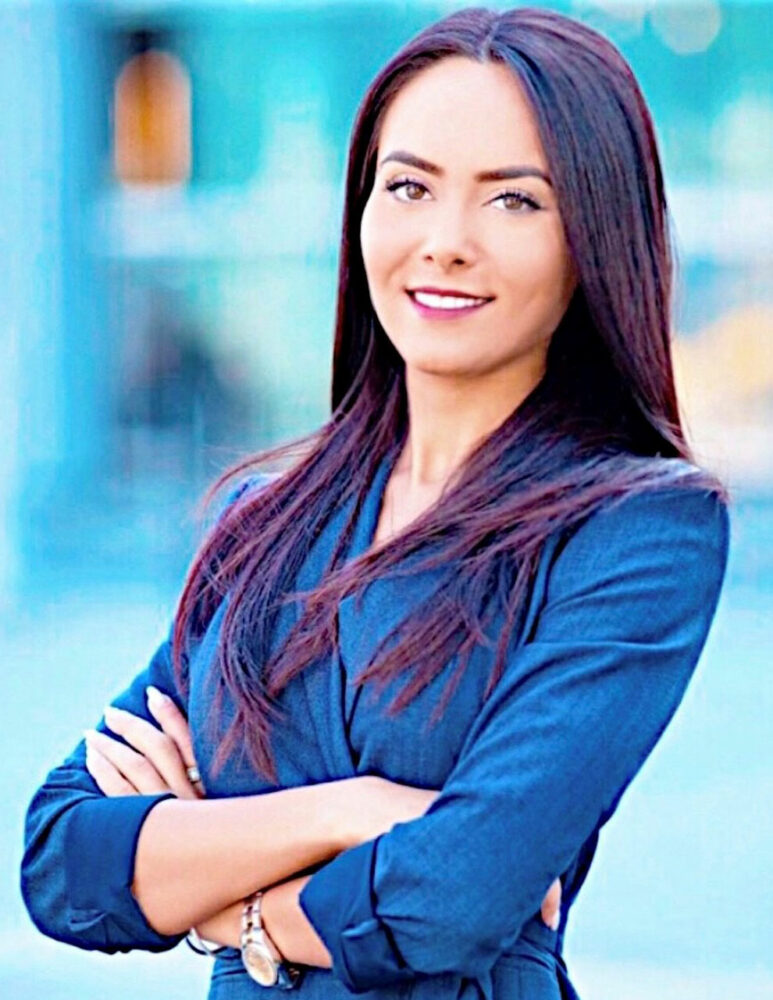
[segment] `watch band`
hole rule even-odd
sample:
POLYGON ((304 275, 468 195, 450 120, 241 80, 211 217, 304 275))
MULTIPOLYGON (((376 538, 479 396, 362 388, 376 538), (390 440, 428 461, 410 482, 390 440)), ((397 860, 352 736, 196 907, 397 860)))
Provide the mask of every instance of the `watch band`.
POLYGON ((186 937, 186 942, 191 949, 198 954, 205 955, 214 956, 225 950, 227 946, 219 946, 211 942, 208 942, 202 939, 195 927, 191 927, 186 937))
POLYGON ((254 981, 265 987, 274 986, 283 989, 291 989, 298 985, 302 976, 302 969, 281 959, 277 960, 271 950, 272 946, 275 952, 282 955, 263 927, 260 913, 263 891, 259 890, 246 900, 242 912, 241 939, 241 949, 242 959, 247 972, 254 981))

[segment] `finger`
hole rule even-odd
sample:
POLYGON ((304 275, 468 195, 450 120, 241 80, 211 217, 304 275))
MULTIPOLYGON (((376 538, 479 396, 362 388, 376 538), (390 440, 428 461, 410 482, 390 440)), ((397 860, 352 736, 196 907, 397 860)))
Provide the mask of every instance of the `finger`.
POLYGON ((137 789, 126 780, 109 760, 94 747, 89 740, 86 740, 86 767, 100 790, 107 796, 117 796, 138 794, 137 789))
POLYGON ((168 786, 150 761, 141 754, 115 740, 103 733, 93 730, 87 730, 84 734, 88 743, 92 744, 140 794, 155 794, 169 790, 168 786))
POLYGON ((558 928, 560 921, 560 908, 562 889, 560 879, 555 879, 551 885, 541 905, 541 915, 544 922, 554 930, 558 928))
MULTIPOLYGON (((173 741, 176 745, 186 771, 186 779, 190 781, 187 775, 188 768, 197 766, 189 724, 187 720, 170 696, 164 693, 154 686, 149 685, 146 690, 148 708, 151 714, 158 722, 162 729, 173 741)), ((192 788, 199 797, 204 797, 204 783, 200 780, 191 783, 192 788)))
POLYGON ((147 720, 114 706, 107 706, 104 711, 105 720, 110 729, 129 743, 164 782, 165 790, 170 790, 180 798, 193 798, 198 797, 188 777, 179 751, 176 744, 171 737, 147 720))
POLYGON ((196 761, 189 726, 185 717, 170 697, 153 686, 148 686, 146 690, 148 707, 154 718, 158 721, 162 728, 173 740, 177 746, 185 766, 196 766, 196 761))
POLYGON ((544 922, 553 929, 557 929, 560 921, 560 908, 562 889, 560 879, 556 879, 551 885, 542 904, 542 913, 544 922))

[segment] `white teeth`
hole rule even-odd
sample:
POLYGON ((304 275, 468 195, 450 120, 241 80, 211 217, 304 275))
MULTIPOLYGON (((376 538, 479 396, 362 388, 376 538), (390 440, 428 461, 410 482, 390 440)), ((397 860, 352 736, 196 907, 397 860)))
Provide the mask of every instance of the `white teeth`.
POLYGON ((424 305, 432 308, 451 309, 457 309, 464 308, 481 304, 487 300, 484 298, 465 298, 449 295, 443 295, 417 291, 412 294, 416 301, 424 305))

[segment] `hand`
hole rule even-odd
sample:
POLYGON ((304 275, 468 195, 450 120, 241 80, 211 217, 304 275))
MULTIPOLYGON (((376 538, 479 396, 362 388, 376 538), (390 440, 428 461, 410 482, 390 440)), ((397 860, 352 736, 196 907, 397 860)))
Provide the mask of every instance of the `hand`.
POLYGON ((556 878, 551 885, 541 905, 541 918, 545 924, 555 931, 558 928, 560 920, 560 909, 562 890, 560 879, 556 878))
POLYGON ((196 765, 188 723, 171 698, 152 687, 147 687, 148 709, 161 728, 132 713, 110 706, 104 710, 105 721, 112 731, 123 738, 130 746, 125 745, 103 733, 92 730, 86 731, 86 767, 100 789, 107 796, 150 794, 171 791, 179 798, 196 799, 206 796, 201 781, 191 782, 186 769, 196 765))

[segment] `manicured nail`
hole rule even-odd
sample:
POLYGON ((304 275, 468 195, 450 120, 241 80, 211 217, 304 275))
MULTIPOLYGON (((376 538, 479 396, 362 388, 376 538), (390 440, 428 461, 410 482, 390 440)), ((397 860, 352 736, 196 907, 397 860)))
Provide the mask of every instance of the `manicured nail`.
POLYGON ((154 686, 150 685, 146 687, 146 692, 148 703, 151 707, 162 708, 170 701, 169 697, 154 686))
POLYGON ((84 729, 83 733, 84 739, 88 742, 99 736, 98 732, 92 729, 84 729))

